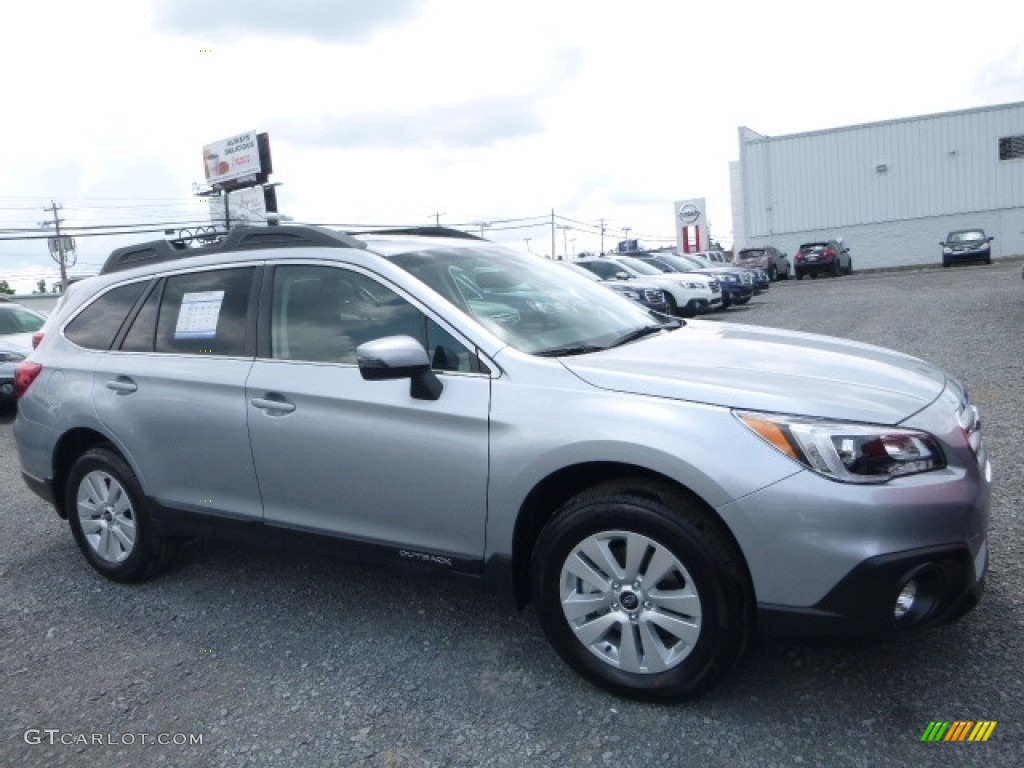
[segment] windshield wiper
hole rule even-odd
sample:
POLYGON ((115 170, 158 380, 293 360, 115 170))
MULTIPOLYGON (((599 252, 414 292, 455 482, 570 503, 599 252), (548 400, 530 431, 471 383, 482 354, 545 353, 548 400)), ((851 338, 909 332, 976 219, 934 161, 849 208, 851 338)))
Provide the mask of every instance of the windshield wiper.
POLYGON ((573 345, 569 346, 552 348, 534 353, 538 356, 555 357, 577 355, 590 353, 604 350, 608 347, 593 345, 573 345))
POLYGON ((666 325, 650 325, 641 327, 623 335, 609 346, 614 347, 622 345, 636 340, 648 335, 661 332, 663 330, 671 330, 679 327, 679 325, 670 326, 666 325))

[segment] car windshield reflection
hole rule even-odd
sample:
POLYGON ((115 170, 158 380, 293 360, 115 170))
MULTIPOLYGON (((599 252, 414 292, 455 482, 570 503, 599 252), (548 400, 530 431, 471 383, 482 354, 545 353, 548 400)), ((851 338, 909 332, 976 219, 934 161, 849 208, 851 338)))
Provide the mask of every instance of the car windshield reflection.
POLYGON ((679 325, 670 319, 649 311, 588 279, 547 260, 501 247, 485 245, 412 252, 391 255, 391 261, 419 279, 505 342, 523 352, 536 355, 583 354, 608 348, 624 338, 641 338, 645 333, 637 333, 652 324, 672 328, 679 325))

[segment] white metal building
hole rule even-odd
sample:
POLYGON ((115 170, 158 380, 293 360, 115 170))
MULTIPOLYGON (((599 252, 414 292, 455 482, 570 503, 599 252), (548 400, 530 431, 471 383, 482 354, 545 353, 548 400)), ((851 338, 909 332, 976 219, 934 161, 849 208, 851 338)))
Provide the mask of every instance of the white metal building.
POLYGON ((942 255, 939 244, 950 230, 978 226, 994 237, 993 258, 1024 255, 1024 102, 1008 104, 776 137, 763 136, 747 128, 739 128, 739 161, 731 165, 734 248, 771 244, 792 255, 802 242, 839 237, 850 248, 855 269, 939 263, 942 255))

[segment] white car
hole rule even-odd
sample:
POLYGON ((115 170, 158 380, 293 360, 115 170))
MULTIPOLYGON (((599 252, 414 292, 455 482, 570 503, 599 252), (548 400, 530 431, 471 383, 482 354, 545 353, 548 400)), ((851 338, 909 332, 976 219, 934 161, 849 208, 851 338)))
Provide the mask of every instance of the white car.
POLYGON ((703 251, 686 254, 688 256, 698 258, 711 266, 734 266, 730 254, 726 252, 714 250, 715 251, 703 251))
POLYGON ((706 275, 686 273, 664 273, 641 260, 627 256, 615 256, 582 259, 572 262, 587 269, 605 280, 621 279, 626 280, 638 279, 655 284, 663 289, 669 302, 671 314, 694 317, 723 307, 721 288, 718 279, 706 275))
POLYGON ((0 305, 0 402, 13 402, 15 398, 14 378, 17 363, 25 359, 32 350, 32 335, 41 328, 45 321, 44 316, 19 304, 2 301, 0 305))

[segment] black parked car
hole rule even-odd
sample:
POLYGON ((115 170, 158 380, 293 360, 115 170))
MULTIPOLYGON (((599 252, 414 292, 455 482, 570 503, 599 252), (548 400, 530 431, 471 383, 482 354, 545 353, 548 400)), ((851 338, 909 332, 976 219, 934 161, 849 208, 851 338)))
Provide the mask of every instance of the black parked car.
POLYGON ((852 258, 848 248, 844 247, 840 240, 828 240, 802 244, 794 257, 794 272, 797 280, 801 280, 806 275, 816 276, 820 274, 828 274, 834 276, 852 273, 852 258))
POLYGON ((950 267, 952 263, 964 261, 970 262, 979 261, 991 265, 991 241, 995 238, 986 235, 983 229, 969 229, 949 232, 946 240, 940 243, 942 247, 942 261, 943 267, 950 267))

